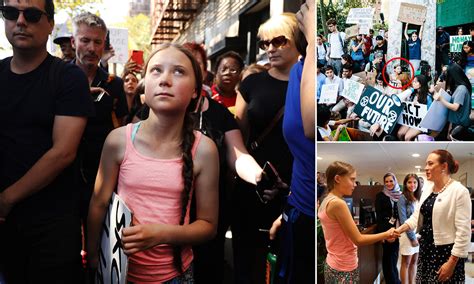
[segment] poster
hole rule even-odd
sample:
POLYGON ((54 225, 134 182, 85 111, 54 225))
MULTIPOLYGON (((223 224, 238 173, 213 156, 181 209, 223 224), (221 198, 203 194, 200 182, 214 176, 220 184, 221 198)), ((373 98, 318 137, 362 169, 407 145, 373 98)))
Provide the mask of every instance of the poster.
POLYGON ((359 34, 359 26, 357 25, 355 25, 345 29, 346 37, 347 38, 349 38, 355 36, 359 34))
MULTIPOLYGON (((444 127, 447 121, 448 114, 448 110, 441 102, 437 101, 433 101, 427 113, 422 121, 421 120, 420 127, 421 127, 437 131, 441 131, 444 127)), ((444 89, 440 89, 440 93, 447 101, 451 101, 451 97, 444 89)))
POLYGON ((110 45, 114 48, 115 54, 109 61, 109 63, 119 63, 124 64, 127 62, 129 54, 128 49, 128 29, 120 28, 109 28, 110 36, 110 45))
POLYGON ((403 111, 398 121, 399 124, 408 126, 419 130, 424 132, 428 130, 419 126, 422 120, 426 115, 428 109, 426 104, 421 104, 410 102, 403 102, 403 111))
POLYGON ((326 84, 322 86, 321 95, 318 103, 321 104, 335 104, 337 100, 338 91, 339 87, 339 84, 326 84))
POLYGON ((372 125, 378 123, 383 131, 388 134, 392 132, 397 123, 399 116, 403 110, 403 106, 399 98, 395 95, 385 95, 378 90, 370 86, 367 86, 354 109, 354 112, 361 118, 365 120, 372 125))
MULTIPOLYGON (((343 127, 340 132, 339 135, 337 142, 338 141, 343 141, 348 142, 352 141, 346 127, 343 127)), ((331 136, 334 137, 335 137, 337 130, 338 129, 331 131, 331 136)))
POLYGON ((113 193, 104 221, 99 252, 99 262, 96 277, 96 283, 126 284, 128 263, 128 258, 122 248, 121 239, 123 228, 129 227, 132 221, 132 213, 118 195, 113 193))
POLYGON ((398 21, 406 23, 409 23, 417 25, 422 25, 424 22, 426 17, 427 9, 425 6, 401 2, 400 7, 398 18, 398 21))
POLYGON ((342 96, 354 103, 357 104, 365 86, 353 80, 345 80, 344 83, 344 89, 342 93, 342 96))
POLYGON ((359 23, 361 19, 370 19, 372 22, 374 11, 374 9, 369 7, 370 8, 354 8, 350 9, 346 22, 348 24, 357 24, 359 23))
POLYGON ((450 36, 450 52, 462 52, 462 46, 465 41, 471 41, 472 39, 471 35, 463 35, 461 36, 450 36))

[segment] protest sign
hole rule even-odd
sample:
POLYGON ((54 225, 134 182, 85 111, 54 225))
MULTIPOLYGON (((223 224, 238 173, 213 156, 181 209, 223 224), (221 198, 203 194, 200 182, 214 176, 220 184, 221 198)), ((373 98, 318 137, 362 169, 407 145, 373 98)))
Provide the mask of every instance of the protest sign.
POLYGON ((409 127, 414 128, 423 132, 424 132, 428 131, 426 130, 428 129, 419 127, 419 125, 425 116, 427 112, 427 105, 410 102, 403 102, 403 107, 404 109, 398 120, 398 124, 409 126, 409 127))
MULTIPOLYGON (((424 128, 433 130, 438 131, 442 131, 447 121, 448 115, 448 109, 439 101, 433 101, 429 109, 424 118, 420 123, 419 126, 424 128)), ((440 93, 448 102, 451 101, 451 97, 444 89, 440 89, 440 93)))
POLYGON ((349 12, 346 22, 348 24, 357 24, 359 23, 361 19, 368 19, 372 20, 373 19, 374 9, 372 8, 351 8, 349 12))
POLYGON ((407 3, 402 3, 400 4, 400 8, 398 16, 398 21, 406 23, 409 23, 417 25, 421 25, 424 23, 426 16, 427 9, 426 6, 419 5, 407 3))
POLYGON ((357 104, 364 88, 364 85, 352 80, 345 80, 344 83, 344 89, 342 93, 342 96, 346 98, 352 102, 357 104))
POLYGON ((465 41, 471 41, 472 39, 471 35, 463 35, 461 36, 450 36, 450 52, 462 52, 462 46, 465 41))
MULTIPOLYGON (((346 127, 343 127, 340 131, 339 136, 337 141, 352 141, 350 136, 348 132, 346 127)), ((331 136, 334 137, 335 137, 337 130, 338 129, 331 131, 331 136)))
POLYGON ((393 130, 401 113, 403 110, 403 106, 399 98, 395 95, 385 95, 378 90, 370 86, 367 86, 354 109, 354 112, 361 118, 365 120, 372 125, 378 123, 386 134, 390 134, 393 130))
POLYGON ((113 48, 115 52, 115 54, 109 61, 109 63, 121 63, 123 64, 127 62, 129 53, 128 50, 128 29, 118 28, 109 28, 110 38, 110 43, 113 48))
POLYGON ((321 95, 318 103, 321 104, 335 104, 337 100, 338 91, 339 87, 339 84, 326 84, 322 86, 321 95))
POLYGON ((96 277, 96 283, 109 283, 126 284, 128 264, 128 258, 122 247, 122 229, 130 226, 132 221, 132 213, 121 199, 114 193, 113 193, 103 225, 99 254, 99 262, 96 277))
POLYGON ((347 38, 349 38, 355 36, 359 34, 359 26, 357 25, 355 25, 345 29, 346 37, 347 38))

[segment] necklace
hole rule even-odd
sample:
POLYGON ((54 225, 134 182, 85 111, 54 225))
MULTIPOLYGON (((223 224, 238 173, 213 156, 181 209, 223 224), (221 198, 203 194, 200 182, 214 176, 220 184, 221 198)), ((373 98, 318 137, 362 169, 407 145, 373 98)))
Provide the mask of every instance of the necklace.
POLYGON ((443 187, 439 192, 434 192, 435 194, 439 194, 443 192, 447 187, 450 183, 451 182, 451 178, 449 178, 449 179, 443 187))

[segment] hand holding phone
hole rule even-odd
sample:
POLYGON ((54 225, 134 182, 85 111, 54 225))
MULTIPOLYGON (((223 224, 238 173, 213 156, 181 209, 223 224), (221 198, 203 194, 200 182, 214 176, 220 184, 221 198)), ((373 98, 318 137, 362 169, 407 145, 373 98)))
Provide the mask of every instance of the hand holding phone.
POLYGON ((263 168, 262 176, 261 181, 257 182, 256 189, 256 193, 262 203, 266 204, 270 200, 274 198, 278 192, 277 184, 280 180, 278 173, 271 163, 267 161, 263 168))

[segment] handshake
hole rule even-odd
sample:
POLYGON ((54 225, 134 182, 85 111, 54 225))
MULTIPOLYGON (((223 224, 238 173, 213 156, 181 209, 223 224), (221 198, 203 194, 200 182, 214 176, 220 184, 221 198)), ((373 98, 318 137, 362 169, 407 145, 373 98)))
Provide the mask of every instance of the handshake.
POLYGON ((384 240, 391 243, 395 241, 396 239, 400 237, 401 233, 394 228, 392 228, 388 230, 385 233, 386 236, 385 236, 384 240))

